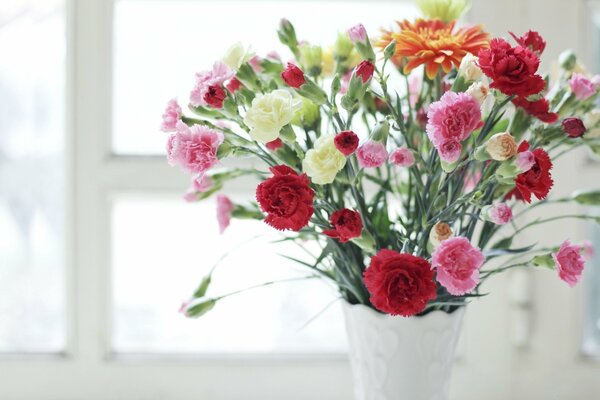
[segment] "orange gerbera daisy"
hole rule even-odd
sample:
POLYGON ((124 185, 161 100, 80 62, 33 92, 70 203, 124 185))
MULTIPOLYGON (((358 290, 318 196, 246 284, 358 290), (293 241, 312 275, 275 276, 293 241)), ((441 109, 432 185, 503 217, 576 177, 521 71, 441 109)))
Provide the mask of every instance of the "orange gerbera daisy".
POLYGON ((396 40, 396 48, 392 60, 398 66, 403 65, 403 73, 408 73, 424 63, 427 77, 433 79, 441 67, 444 72, 449 72, 453 65, 458 68, 464 56, 468 53, 477 54, 480 49, 489 47, 489 34, 483 30, 482 25, 455 29, 455 21, 446 23, 438 19, 430 20, 418 19, 413 23, 406 20, 397 22, 401 31, 397 32, 384 30, 382 36, 377 40, 376 45, 381 48, 385 48, 392 40, 396 40))

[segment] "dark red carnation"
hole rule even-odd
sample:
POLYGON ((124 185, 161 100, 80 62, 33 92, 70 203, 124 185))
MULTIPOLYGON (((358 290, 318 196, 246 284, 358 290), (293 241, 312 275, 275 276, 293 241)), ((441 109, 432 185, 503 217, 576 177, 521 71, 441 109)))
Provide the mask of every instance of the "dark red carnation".
POLYGON ((223 107, 223 103, 226 97, 226 92, 221 86, 217 85, 210 85, 208 90, 204 96, 204 101, 209 105, 214 108, 218 108, 219 109, 223 107))
POLYGON ((283 141, 279 138, 276 139, 265 144, 266 147, 271 151, 275 151, 283 147, 283 141))
MULTIPOLYGON (((530 203, 533 195, 540 200, 545 199, 554 184, 550 171, 552 168, 552 163, 550 158, 545 150, 541 148, 538 148, 532 151, 535 159, 535 164, 526 172, 519 174, 515 179, 516 188, 507 194, 506 198, 514 197, 517 199, 530 203)), ((518 151, 523 152, 529 150, 529 144, 526 140, 520 144, 518 151)))
POLYGON ((580 118, 569 117, 564 119, 562 123, 562 127, 564 131, 569 137, 574 138, 582 137, 586 131, 586 127, 580 118))
POLYGON ((557 113, 550 112, 549 107, 549 102, 544 98, 534 101, 529 101, 525 98, 520 97, 513 99, 514 105, 521 108, 526 112, 531 115, 537 118, 543 122, 550 124, 557 122, 559 117, 557 113))
POLYGON ((535 53, 539 56, 542 54, 546 46, 546 42, 543 38, 539 33, 535 31, 530 30, 520 37, 517 37, 514 33, 510 32, 510 34, 520 46, 527 48, 535 53))
POLYGON ((281 230, 289 230, 298 231, 307 225, 314 211, 313 206, 314 192, 310 187, 310 182, 306 174, 299 175, 291 168, 285 165, 280 165, 269 168, 274 175, 258 185, 256 192, 256 198, 262 211, 266 213, 265 222, 276 229, 281 230))
POLYGON ((366 287, 371 295, 370 300, 374 307, 383 312, 394 315, 411 316, 423 311, 429 301, 436 298, 436 285, 434 281, 434 273, 429 262, 422 258, 404 253, 400 253, 387 249, 382 249, 376 255, 372 257, 370 265, 365 271, 363 275, 366 287))
POLYGON ((325 230, 323 233, 329 237, 337 239, 343 243, 360 236, 363 228, 363 226, 360 213, 356 211, 344 208, 333 213, 330 218, 330 221, 333 226, 333 229, 325 230))
POLYGON ((235 77, 232 77, 226 85, 225 85, 229 92, 233 94, 236 91, 242 86, 241 82, 235 77))
POLYGON ((355 152, 358 147, 359 143, 359 139, 357 135, 352 131, 342 131, 336 135, 334 139, 334 143, 336 147, 340 152, 346 156, 348 156, 355 152))
POLYGON ((304 72, 298 67, 292 63, 288 63, 286 68, 281 74, 282 78, 287 85, 294 88, 298 88, 304 84, 305 82, 304 72))
POLYGON ((502 39, 492 39, 489 49, 481 49, 478 54, 479 58, 478 62, 481 69, 492 81, 490 87, 500 90, 503 93, 510 96, 515 95, 523 97, 539 93, 545 88, 545 81, 541 76, 536 74, 540 63, 540 60, 537 55, 526 47, 520 46, 512 47, 509 43, 502 39))
POLYGON ((367 60, 364 60, 358 64, 355 71, 356 76, 360 77, 362 79, 363 83, 367 83, 371 78, 373 75, 375 68, 374 64, 367 60))

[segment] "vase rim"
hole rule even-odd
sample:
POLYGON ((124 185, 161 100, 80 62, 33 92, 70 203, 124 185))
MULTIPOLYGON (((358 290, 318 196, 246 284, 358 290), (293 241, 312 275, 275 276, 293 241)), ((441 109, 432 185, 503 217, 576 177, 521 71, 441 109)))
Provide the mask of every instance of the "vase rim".
POLYGON ((363 304, 352 304, 343 299, 343 307, 345 311, 350 312, 368 313, 370 317, 382 320, 410 320, 417 321, 432 320, 436 319, 441 320, 449 320, 457 317, 461 319, 465 311, 465 306, 460 306, 456 311, 449 313, 439 310, 434 310, 423 316, 413 316, 409 317, 395 316, 379 312, 363 304))

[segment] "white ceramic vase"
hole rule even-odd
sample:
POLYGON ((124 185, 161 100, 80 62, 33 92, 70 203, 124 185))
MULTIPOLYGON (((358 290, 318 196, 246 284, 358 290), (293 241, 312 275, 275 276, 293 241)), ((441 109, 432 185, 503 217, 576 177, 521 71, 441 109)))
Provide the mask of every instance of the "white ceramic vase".
POLYGON ((450 314, 438 310, 421 317, 402 318, 379 313, 363 305, 352 305, 344 303, 344 312, 349 343, 349 353, 353 376, 356 400, 447 400, 455 350, 461 329, 464 311, 464 307, 450 314))

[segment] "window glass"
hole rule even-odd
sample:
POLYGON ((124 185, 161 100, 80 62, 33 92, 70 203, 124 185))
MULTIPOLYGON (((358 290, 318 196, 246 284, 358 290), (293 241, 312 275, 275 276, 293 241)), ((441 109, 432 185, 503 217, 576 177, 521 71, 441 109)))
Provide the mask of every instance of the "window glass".
POLYGON ((65 348, 65 277, 64 192, 65 188, 64 131, 65 20, 62 2, 52 0, 2 2, 0 7, 0 122, 0 352, 22 353, 31 352, 60 352, 65 348))

